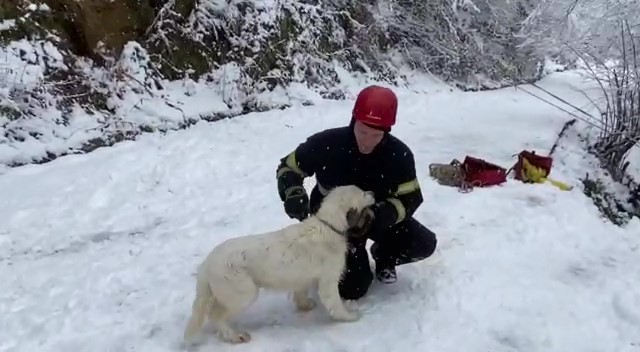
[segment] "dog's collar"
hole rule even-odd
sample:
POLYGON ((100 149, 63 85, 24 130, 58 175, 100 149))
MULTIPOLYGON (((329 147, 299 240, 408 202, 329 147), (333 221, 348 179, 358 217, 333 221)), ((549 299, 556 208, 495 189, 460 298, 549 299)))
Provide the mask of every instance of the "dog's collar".
POLYGON ((337 229, 331 224, 325 220, 321 218, 316 215, 315 218, 323 224, 328 227, 333 231, 341 235, 342 235, 346 234, 347 230, 341 231, 337 229))

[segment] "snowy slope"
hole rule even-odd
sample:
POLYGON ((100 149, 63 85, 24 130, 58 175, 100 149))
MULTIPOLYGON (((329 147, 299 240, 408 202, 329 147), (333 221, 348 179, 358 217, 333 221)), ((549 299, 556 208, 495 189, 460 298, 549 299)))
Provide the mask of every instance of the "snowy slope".
MULTIPOLYGON (((439 250, 432 260, 399 268, 399 282, 390 286, 374 284, 368 297, 357 304, 364 314, 359 322, 332 324, 321 308, 305 314, 295 312, 287 296, 266 291, 238 322, 252 332, 252 343, 235 347, 219 343, 212 335, 198 351, 401 351, 560 351, 640 351, 640 222, 636 219, 624 230, 603 221, 593 203, 580 192, 578 179, 590 166, 570 137, 558 151, 553 177, 577 186, 567 193, 548 185, 527 185, 511 180, 502 186, 476 190, 466 194, 438 185, 429 178, 427 164, 475 155, 510 168, 515 159, 512 155, 527 147, 546 154, 569 116, 513 88, 490 92, 466 93, 433 90, 428 94, 401 89, 399 126, 393 131, 413 148, 426 201, 416 216, 439 235, 439 250)), ((182 350, 180 339, 194 297, 194 268, 213 246, 225 239, 242 234, 278 228, 291 222, 284 214, 276 193, 275 168, 278 159, 314 131, 347 123, 352 102, 325 101, 313 106, 251 114, 245 117, 210 124, 202 123, 164 136, 150 135, 82 156, 70 156, 43 165, 4 170, 0 182, 0 351, 134 351, 157 352, 182 350)), ((542 85, 580 104, 581 95, 568 87, 577 80, 572 73, 562 73, 546 78, 542 85)))

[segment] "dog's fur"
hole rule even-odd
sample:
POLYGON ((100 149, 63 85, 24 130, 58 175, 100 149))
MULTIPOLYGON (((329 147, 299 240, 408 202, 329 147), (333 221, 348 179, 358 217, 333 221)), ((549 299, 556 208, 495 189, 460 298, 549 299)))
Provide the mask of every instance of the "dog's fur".
POLYGON ((257 299, 259 288, 264 288, 292 292, 295 305, 299 311, 312 310, 317 305, 308 295, 309 289, 317 282, 319 298, 331 317, 338 321, 356 321, 360 314, 346 310, 338 291, 338 284, 344 270, 348 236, 357 236, 372 221, 371 212, 362 210, 374 203, 373 194, 351 185, 333 188, 325 198, 316 214, 299 223, 293 224, 279 230, 230 239, 215 247, 199 267, 197 274, 196 295, 192 307, 192 313, 184 333, 184 338, 188 343, 202 326, 207 316, 217 327, 219 337, 224 341, 235 343, 250 341, 250 333, 236 331, 226 322, 232 317, 243 311, 257 299))

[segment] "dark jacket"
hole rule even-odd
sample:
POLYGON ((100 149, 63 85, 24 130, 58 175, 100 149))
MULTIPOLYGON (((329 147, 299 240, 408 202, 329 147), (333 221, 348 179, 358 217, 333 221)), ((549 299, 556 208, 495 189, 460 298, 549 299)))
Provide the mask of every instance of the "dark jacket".
POLYGON ((277 179, 279 196, 284 202, 286 190, 292 187, 302 187, 304 178, 315 175, 317 182, 310 196, 310 208, 312 214, 317 210, 326 191, 336 186, 353 184, 367 191, 374 191, 379 206, 376 210, 376 228, 383 231, 396 224, 411 217, 424 199, 417 180, 413 153, 404 143, 388 132, 372 153, 365 155, 358 151, 352 125, 324 130, 309 137, 288 155, 282 158, 277 168, 277 179))

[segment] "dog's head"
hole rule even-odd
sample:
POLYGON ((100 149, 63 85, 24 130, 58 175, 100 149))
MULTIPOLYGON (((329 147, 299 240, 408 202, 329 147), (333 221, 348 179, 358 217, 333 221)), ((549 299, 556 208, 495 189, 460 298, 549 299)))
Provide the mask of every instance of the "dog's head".
POLYGON ((322 203, 319 212, 334 224, 346 224, 346 229, 347 235, 357 237, 365 234, 373 220, 373 212, 368 208, 375 203, 374 193, 368 191, 364 191, 358 187, 353 185, 334 187, 325 198, 322 203))
POLYGON ((347 235, 348 237, 359 238, 365 237, 374 219, 374 213, 370 208, 366 208, 358 212, 358 211, 353 208, 351 208, 347 213, 346 217, 348 226, 347 235))

